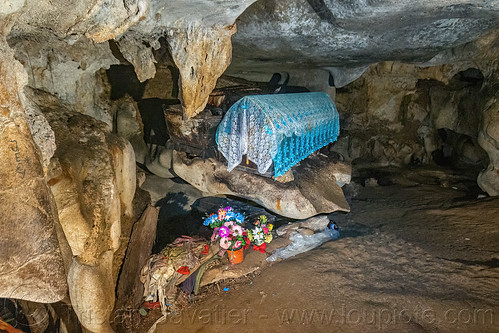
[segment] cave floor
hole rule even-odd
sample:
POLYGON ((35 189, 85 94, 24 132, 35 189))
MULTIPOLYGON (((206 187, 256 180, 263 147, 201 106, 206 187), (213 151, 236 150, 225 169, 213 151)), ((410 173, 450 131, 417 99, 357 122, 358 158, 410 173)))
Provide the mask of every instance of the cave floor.
POLYGON ((311 251, 266 267, 250 278, 220 284, 220 289, 212 288, 185 309, 181 315, 168 317, 167 322, 157 325, 156 333, 177 332, 377 332, 499 332, 499 198, 487 198, 477 199, 459 187, 445 187, 436 185, 392 186, 359 187, 351 200, 351 213, 345 214, 334 213, 330 216, 340 227, 341 239, 327 243, 311 251))

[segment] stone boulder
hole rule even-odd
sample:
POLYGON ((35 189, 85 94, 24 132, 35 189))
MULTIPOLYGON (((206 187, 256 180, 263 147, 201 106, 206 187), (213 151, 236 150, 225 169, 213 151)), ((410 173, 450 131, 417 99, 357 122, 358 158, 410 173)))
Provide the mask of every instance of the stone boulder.
POLYGON ((211 158, 204 161, 200 158, 188 159, 185 153, 174 151, 173 158, 173 164, 174 172, 180 177, 201 191, 213 194, 226 194, 249 199, 280 215, 297 219, 304 219, 322 213, 330 213, 336 211, 349 211, 349 206, 345 199, 341 189, 337 184, 334 176, 330 173, 324 177, 307 169, 298 172, 299 176, 295 182, 281 183, 265 177, 235 169, 229 172, 223 163, 211 158), (319 190, 317 194, 313 192, 319 190))

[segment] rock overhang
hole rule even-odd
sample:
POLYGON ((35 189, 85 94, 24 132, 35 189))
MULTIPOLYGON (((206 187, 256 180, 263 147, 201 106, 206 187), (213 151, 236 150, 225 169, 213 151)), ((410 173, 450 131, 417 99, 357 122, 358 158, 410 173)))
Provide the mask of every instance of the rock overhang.
POLYGON ((233 61, 228 70, 230 74, 249 78, 264 77, 277 71, 288 71, 339 68, 364 68, 370 64, 383 61, 399 61, 413 63, 424 63, 429 61, 441 52, 473 41, 499 27, 499 1, 493 1, 371 1, 293 0, 291 1, 258 1, 248 8, 237 20, 238 32, 233 38, 233 61))

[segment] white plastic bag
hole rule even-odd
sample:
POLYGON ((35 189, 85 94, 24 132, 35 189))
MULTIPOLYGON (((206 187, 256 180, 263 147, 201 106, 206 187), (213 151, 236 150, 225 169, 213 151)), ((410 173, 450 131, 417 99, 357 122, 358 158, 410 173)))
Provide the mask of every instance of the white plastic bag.
POLYGON ((329 228, 314 234, 310 235, 303 235, 295 231, 291 233, 289 238, 292 242, 291 244, 285 247, 277 249, 273 254, 266 259, 269 262, 275 261, 280 258, 285 259, 310 250, 319 246, 327 241, 339 238, 339 232, 337 229, 336 225, 332 224, 329 228))

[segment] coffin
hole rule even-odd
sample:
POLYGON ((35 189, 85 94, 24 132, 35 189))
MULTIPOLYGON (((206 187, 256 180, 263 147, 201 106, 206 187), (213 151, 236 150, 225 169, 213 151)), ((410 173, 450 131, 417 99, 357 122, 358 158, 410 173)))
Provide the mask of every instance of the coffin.
POLYGON ((315 151, 332 142, 336 141, 339 134, 339 115, 333 102, 326 93, 319 92, 307 93, 258 95, 244 97, 231 106, 218 126, 216 134, 216 142, 218 149, 227 161, 229 172, 243 162, 243 156, 255 164, 259 173, 264 175, 273 165, 274 177, 281 176, 294 165, 308 156, 315 151))

